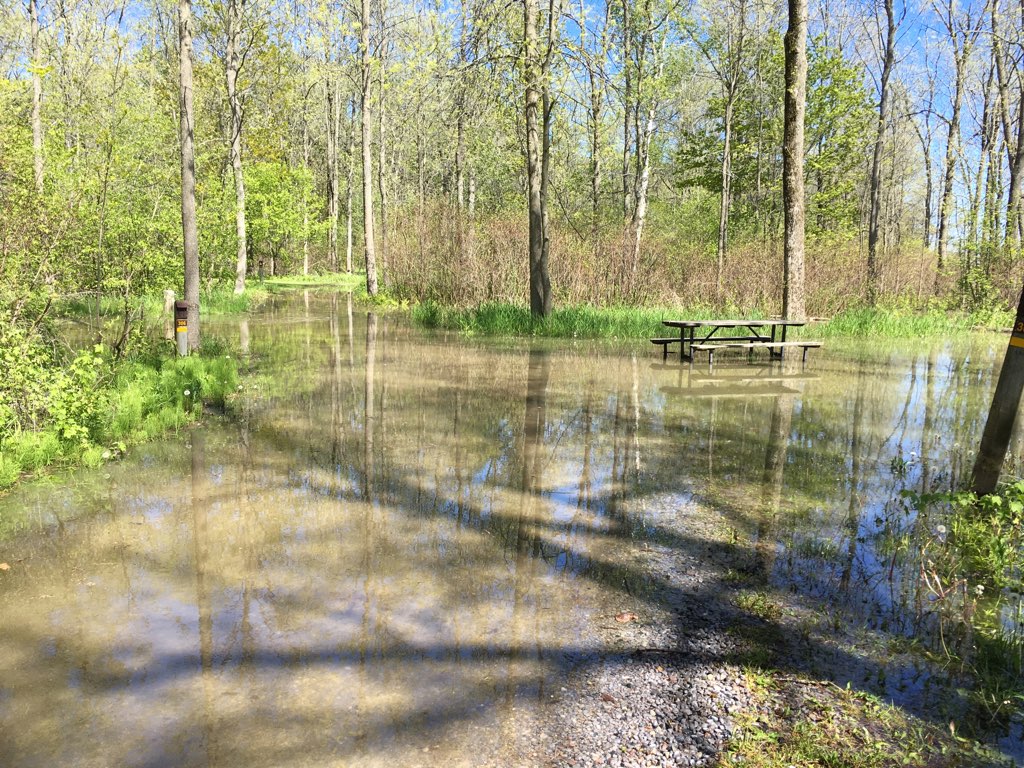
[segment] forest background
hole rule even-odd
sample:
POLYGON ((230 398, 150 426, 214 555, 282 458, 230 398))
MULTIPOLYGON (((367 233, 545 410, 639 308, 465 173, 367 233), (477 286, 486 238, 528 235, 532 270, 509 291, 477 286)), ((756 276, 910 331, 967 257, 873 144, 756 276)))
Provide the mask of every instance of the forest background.
MULTIPOLYGON (((783 274, 783 143, 786 4, 764 0, 639 0, 635 2, 362 0, 358 3, 260 0, 0 0, 0 342, 6 374, 0 389, 0 484, 69 452, 100 456, 132 434, 154 434, 207 397, 223 401, 236 376, 222 361, 168 362, 139 339, 146 298, 183 287, 182 251, 194 254, 207 312, 232 293, 245 297, 252 278, 364 270, 367 292, 421 303, 421 318, 436 321, 444 309, 525 304, 534 256, 545 259, 551 276, 547 307, 668 307, 711 313, 773 314, 781 309, 783 274), (51 324, 55 313, 115 314, 96 344, 70 350, 51 324), (182 135, 194 140, 197 245, 182 241, 182 135)), ((806 309, 810 315, 842 316, 866 307, 893 313, 959 313, 958 327, 1006 322, 1021 283, 1021 188, 1024 175, 1024 0, 820 0, 810 5, 804 175, 806 194, 806 309)))
MULTIPOLYGON (((382 288, 397 297, 465 306, 487 301, 524 301, 528 279, 526 144, 522 83, 531 75, 524 51, 523 8, 490 0, 338 2, 221 0, 194 4, 194 85, 199 249, 204 283, 270 275, 363 269, 370 239, 382 288)), ((784 4, 762 0, 650 0, 600 4, 524 0, 536 6, 544 81, 542 117, 546 241, 554 303, 678 305, 776 311, 781 298, 783 62, 784 4)), ((904 2, 821 0, 810 7, 806 149, 808 312, 820 316, 875 302, 981 311, 1009 308, 1021 283, 1020 232, 1024 4, 1017 0, 904 2)), ((30 295, 137 295, 181 286, 178 14, 174 3, 114 0, 4 0, 0 37, 0 180, 4 298, 15 303, 30 295)))

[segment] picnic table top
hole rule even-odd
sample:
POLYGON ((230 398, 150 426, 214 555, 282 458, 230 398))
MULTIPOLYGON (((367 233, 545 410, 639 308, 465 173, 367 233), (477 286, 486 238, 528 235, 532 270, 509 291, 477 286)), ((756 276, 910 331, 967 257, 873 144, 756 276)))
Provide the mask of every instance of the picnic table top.
POLYGON ((662 320, 663 325, 670 327, 679 328, 713 327, 718 328, 778 326, 804 326, 806 321, 787 320, 662 320))

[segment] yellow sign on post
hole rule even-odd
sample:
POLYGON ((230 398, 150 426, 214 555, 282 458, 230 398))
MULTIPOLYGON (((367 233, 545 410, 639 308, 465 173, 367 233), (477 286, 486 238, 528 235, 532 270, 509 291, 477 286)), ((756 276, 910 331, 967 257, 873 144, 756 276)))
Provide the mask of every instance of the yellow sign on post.
POLYGON ((175 338, 178 355, 183 357, 188 355, 188 337, 187 316, 188 308, 186 302, 179 300, 174 303, 175 323, 175 338))

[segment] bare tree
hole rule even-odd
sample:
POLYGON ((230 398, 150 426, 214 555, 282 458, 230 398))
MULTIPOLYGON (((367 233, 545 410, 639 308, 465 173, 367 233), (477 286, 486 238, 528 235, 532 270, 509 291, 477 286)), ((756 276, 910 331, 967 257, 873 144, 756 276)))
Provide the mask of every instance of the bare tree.
POLYGON ((245 0, 227 0, 227 16, 226 20, 227 40, 225 63, 226 83, 231 116, 230 155, 235 187, 236 221, 236 275, 234 289, 235 294, 244 293, 247 268, 247 236, 245 202, 245 186, 242 159, 242 125, 243 119, 241 99, 238 90, 238 78, 241 66, 241 38, 242 16, 245 0))
POLYGON ((692 35, 693 40, 717 79, 721 88, 723 100, 723 146, 721 162, 722 186, 720 196, 716 275, 716 291, 719 301, 723 296, 723 274, 728 241, 729 216, 732 197, 732 146, 735 108, 741 87, 744 68, 747 14, 747 0, 738 0, 738 5, 731 2, 722 7, 722 12, 712 22, 713 31, 706 40, 696 35, 692 35))
POLYGON ((538 31, 541 15, 538 0, 523 0, 524 18, 524 56, 526 149, 529 228, 530 304, 532 315, 543 317, 550 313, 552 296, 548 269, 547 192, 549 179, 551 103, 550 88, 550 67, 560 12, 558 0, 548 0, 546 44, 542 50, 538 31))
POLYGON ((804 235, 805 213, 804 172, 804 121, 806 96, 807 60, 806 42, 808 13, 806 0, 788 0, 788 27, 784 37, 785 60, 785 82, 783 156, 784 255, 783 316, 789 320, 801 320, 805 318, 804 273, 804 235))
POLYGON ((360 92, 362 155, 363 227, 367 291, 370 296, 376 296, 378 291, 374 229, 372 160, 372 114, 371 99, 372 77, 372 57, 370 47, 370 29, 371 19, 370 0, 361 0, 360 27, 360 52, 361 56, 360 79, 360 92))
POLYGON ((42 91, 41 69, 42 65, 42 50, 40 32, 39 14, 37 0, 29 0, 29 10, 32 53, 32 63, 31 67, 33 96, 32 100, 31 121, 33 140, 34 181, 37 194, 42 195, 43 191, 44 173, 43 132, 41 115, 42 91))
POLYGON ((958 12, 955 0, 945 0, 944 6, 937 2, 933 6, 947 33, 953 49, 954 63, 954 77, 951 113, 949 118, 942 188, 939 210, 937 238, 937 250, 938 270, 942 270, 947 259, 950 221, 953 211, 956 164, 960 151, 960 118, 963 100, 964 83, 967 76, 967 67, 973 46, 981 32, 984 13, 977 13, 969 6, 962 12, 958 12))
POLYGON ((879 96, 878 117, 869 184, 870 190, 870 201, 867 270, 867 295, 868 303, 873 306, 876 302, 879 286, 878 252, 881 210, 881 177, 884 142, 889 116, 889 82, 895 60, 895 39, 898 27, 894 7, 894 0, 883 0, 886 22, 883 62, 879 86, 879 96))

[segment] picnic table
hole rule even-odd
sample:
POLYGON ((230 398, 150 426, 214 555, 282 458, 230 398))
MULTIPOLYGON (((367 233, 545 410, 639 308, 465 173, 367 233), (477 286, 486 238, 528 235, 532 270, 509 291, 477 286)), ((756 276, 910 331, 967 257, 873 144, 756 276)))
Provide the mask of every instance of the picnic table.
POLYGON ((724 349, 746 349, 752 354, 754 349, 765 348, 772 359, 782 359, 785 349, 793 346, 802 348, 804 359, 809 348, 821 347, 821 342, 813 341, 786 342, 787 328, 806 325, 804 321, 782 320, 662 320, 663 326, 679 329, 679 337, 651 338, 652 343, 662 346, 663 359, 667 359, 669 346, 676 343, 680 344, 680 359, 693 361, 694 352, 703 351, 709 354, 709 367, 713 364, 714 351, 724 349))

